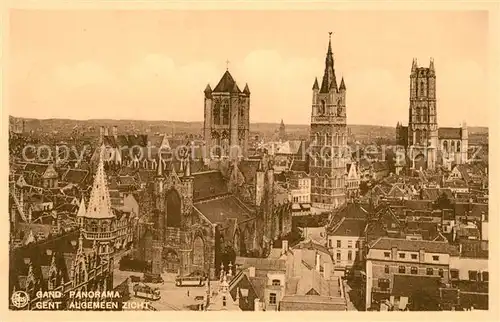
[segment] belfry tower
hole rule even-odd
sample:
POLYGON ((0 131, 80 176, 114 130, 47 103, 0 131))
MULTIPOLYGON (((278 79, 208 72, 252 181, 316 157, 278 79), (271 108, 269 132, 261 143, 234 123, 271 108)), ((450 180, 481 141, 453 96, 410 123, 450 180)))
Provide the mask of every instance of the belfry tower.
POLYGON ((325 62, 325 69, 320 88, 317 78, 312 88, 313 92, 311 118, 311 152, 309 164, 311 180, 311 197, 313 206, 320 208, 333 209, 345 203, 345 185, 347 144, 346 105, 346 86, 343 78, 338 86, 334 66, 334 61, 331 43, 331 31, 325 62))
POLYGON ((427 167, 429 169, 434 169, 436 164, 436 152, 439 145, 438 138, 438 129, 436 103, 436 77, 433 58, 431 58, 429 67, 418 67, 416 58, 413 60, 410 77, 410 101, 409 110, 408 139, 409 153, 413 168, 427 167))

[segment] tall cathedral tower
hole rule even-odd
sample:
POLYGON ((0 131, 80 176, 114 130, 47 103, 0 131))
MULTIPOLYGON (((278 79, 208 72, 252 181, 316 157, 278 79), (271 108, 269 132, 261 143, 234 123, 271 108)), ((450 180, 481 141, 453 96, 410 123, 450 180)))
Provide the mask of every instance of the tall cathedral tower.
POLYGON ((207 153, 206 158, 225 156, 234 158, 239 156, 246 157, 248 149, 249 127, 250 120, 249 116, 250 110, 250 91, 247 83, 242 91, 240 90, 232 76, 227 69, 216 87, 212 90, 208 84, 204 92, 205 99, 204 128, 204 138, 207 153))
POLYGON ((415 163, 420 164, 418 167, 426 166, 429 169, 434 169, 436 162, 436 153, 438 146, 438 131, 436 101, 436 78, 433 59, 431 59, 429 67, 418 67, 416 58, 414 59, 412 65, 410 77, 410 104, 409 108, 408 141, 410 157, 415 168, 415 163))
POLYGON ((313 206, 320 208, 333 209, 345 203, 345 185, 347 144, 346 105, 346 88, 343 77, 338 87, 334 67, 334 61, 331 43, 331 32, 326 57, 323 79, 320 87, 316 78, 313 87, 313 93, 311 119, 311 152, 309 164, 311 180, 311 197, 313 206))

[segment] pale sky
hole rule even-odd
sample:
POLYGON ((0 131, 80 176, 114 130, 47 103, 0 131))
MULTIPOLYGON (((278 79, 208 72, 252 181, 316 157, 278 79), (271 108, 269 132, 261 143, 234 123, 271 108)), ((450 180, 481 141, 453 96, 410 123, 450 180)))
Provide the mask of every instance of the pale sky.
POLYGON ((8 105, 10 115, 35 118, 67 118, 78 119, 101 118, 155 120, 203 121, 203 91, 208 83, 214 88, 226 69, 226 60, 230 61, 229 70, 242 90, 247 82, 251 92, 251 122, 279 122, 283 117, 285 124, 309 124, 313 83, 316 75, 321 82, 329 32, 333 30, 332 44, 338 83, 343 75, 347 89, 347 115, 349 124, 395 125, 397 121, 408 122, 409 78, 412 59, 417 58, 420 66, 428 66, 430 57, 434 58, 437 77, 438 119, 439 126, 457 126, 465 119, 469 125, 488 125, 488 13, 481 11, 418 12, 413 11, 138 11, 12 11, 10 17, 8 88, 8 105))

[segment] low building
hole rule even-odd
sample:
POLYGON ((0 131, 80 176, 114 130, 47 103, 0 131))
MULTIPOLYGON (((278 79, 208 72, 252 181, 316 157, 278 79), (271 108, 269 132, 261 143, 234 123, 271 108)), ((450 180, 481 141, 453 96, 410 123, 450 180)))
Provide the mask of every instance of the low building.
POLYGON ((421 296, 421 292, 426 292, 426 296, 430 296, 435 300, 439 293, 439 286, 448 284, 450 276, 450 256, 458 256, 458 249, 446 242, 402 239, 381 237, 368 246, 368 252, 366 258, 366 308, 370 308, 374 303, 386 300, 407 302, 412 298, 421 296), (420 281, 418 283, 409 281, 409 279, 420 281), (421 288, 420 284, 426 285, 426 289, 421 288))

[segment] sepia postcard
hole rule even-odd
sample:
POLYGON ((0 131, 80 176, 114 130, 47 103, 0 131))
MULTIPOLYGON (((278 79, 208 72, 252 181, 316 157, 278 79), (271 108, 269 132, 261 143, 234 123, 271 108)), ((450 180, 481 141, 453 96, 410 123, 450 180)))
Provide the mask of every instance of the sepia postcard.
MULTIPOLYGON (((117 312, 99 318, 123 317, 123 310, 136 319, 146 311, 192 311, 196 320, 208 317, 199 311, 260 311, 259 319, 269 319, 264 312, 315 311, 330 319, 350 311, 373 311, 365 319, 415 312, 444 311, 464 319, 496 311, 495 249, 498 206, 494 197, 494 146, 489 144, 497 130, 498 48, 493 40, 498 27, 498 7, 491 3, 460 6, 451 2, 441 9, 424 4, 367 5, 350 8, 346 3, 314 4, 251 4, 199 3, 159 7, 102 4, 93 6, 15 7, 7 9, 4 38, 3 116, 8 157, 5 194, 9 223, 4 225, 6 310, 13 319, 22 311, 117 312)), ((151 315, 176 321, 180 316, 156 312, 151 315)))

